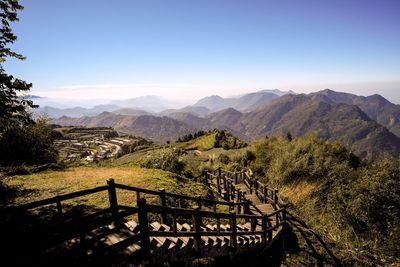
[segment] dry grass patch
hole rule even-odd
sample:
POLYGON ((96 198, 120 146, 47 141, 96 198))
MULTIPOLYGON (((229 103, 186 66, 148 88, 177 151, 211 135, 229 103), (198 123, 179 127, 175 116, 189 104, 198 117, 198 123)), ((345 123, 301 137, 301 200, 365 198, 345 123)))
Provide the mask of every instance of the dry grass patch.
MULTIPOLYGON (((168 192, 173 192, 192 196, 198 194, 205 196, 207 191, 203 185, 186 179, 180 180, 174 177, 174 174, 165 171, 153 169, 143 169, 139 167, 125 166, 121 167, 83 167, 71 168, 64 171, 53 171, 21 176, 15 176, 6 180, 6 185, 19 191, 12 205, 17 205, 68 193, 103 185, 106 185, 106 180, 113 177, 117 183, 155 190, 163 188, 168 192)), ((96 207, 103 208, 108 206, 108 197, 107 192, 101 192, 86 197, 82 197, 63 202, 63 204, 82 204, 96 207)), ((134 204, 136 200, 135 193, 123 190, 117 190, 119 204, 130 205, 134 204)), ((152 197, 148 199, 152 202, 152 197)))
POLYGON ((289 201, 295 205, 299 204, 306 199, 309 199, 310 194, 314 191, 318 185, 315 183, 313 183, 305 181, 300 181, 284 186, 281 190, 281 194, 285 196, 289 201))

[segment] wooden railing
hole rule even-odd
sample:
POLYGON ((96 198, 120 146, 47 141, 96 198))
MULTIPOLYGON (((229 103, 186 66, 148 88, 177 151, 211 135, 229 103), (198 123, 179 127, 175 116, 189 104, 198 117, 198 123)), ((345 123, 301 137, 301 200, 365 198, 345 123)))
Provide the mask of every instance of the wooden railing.
POLYGON ((198 256, 202 256, 202 242, 201 237, 206 236, 229 236, 230 240, 229 245, 233 253, 237 248, 237 237, 253 235, 261 235, 263 246, 267 246, 271 241, 273 237, 273 231, 282 226, 283 222, 273 225, 270 218, 276 215, 275 213, 262 215, 242 214, 237 214, 234 210, 228 213, 202 210, 198 207, 191 209, 178 208, 147 204, 145 199, 139 199, 137 205, 138 205, 139 219, 140 232, 146 233, 141 236, 141 241, 143 252, 147 256, 150 252, 150 237, 194 237, 194 245, 195 251, 198 256), (173 219, 172 226, 172 231, 150 231, 144 227, 149 222, 148 218, 150 213, 161 214, 166 214, 171 215, 173 219), (178 216, 190 218, 192 226, 192 231, 178 231, 176 217, 178 216), (239 220, 250 221, 252 226, 250 230, 243 230, 236 225, 239 220), (217 231, 211 231, 203 227, 203 220, 208 219, 208 223, 216 222, 217 231), (221 220, 228 220, 229 229, 221 230, 221 220), (261 225, 261 227, 256 226, 261 225))
POLYGON ((267 185, 260 182, 258 178, 255 177, 250 169, 244 169, 239 172, 233 172, 225 170, 221 168, 218 168, 213 171, 208 171, 198 178, 197 180, 208 185, 216 192, 227 201, 235 203, 236 202, 245 203, 247 204, 242 205, 244 213, 249 214, 249 206, 253 206, 256 210, 258 208, 246 198, 245 192, 241 191, 235 187, 239 184, 243 184, 247 187, 249 194, 255 194, 262 203, 270 203, 274 209, 274 213, 276 217, 277 222, 282 222, 286 220, 286 205, 280 197, 278 189, 270 187, 267 185))
POLYGON ((94 220, 98 216, 108 214, 107 220, 119 224, 124 217, 136 215, 139 223, 139 232, 137 236, 125 242, 133 242, 140 239, 143 258, 150 257, 150 237, 174 237, 191 236, 194 240, 194 248, 198 256, 202 256, 202 236, 230 236, 229 245, 234 252, 237 247, 237 237, 245 235, 261 235, 263 246, 267 247, 273 241, 273 232, 284 225, 286 208, 279 196, 277 190, 268 187, 244 171, 240 172, 229 172, 220 168, 212 172, 207 172, 197 179, 215 190, 225 201, 203 198, 199 196, 188 196, 167 192, 163 189, 158 190, 152 190, 115 183, 113 179, 107 180, 107 185, 62 195, 14 207, 9 207, 2 210, 1 214, 15 214, 50 205, 54 205, 56 214, 63 221, 58 225, 62 231, 66 227, 72 228, 71 235, 78 234, 83 257, 87 257, 86 238, 86 233, 104 224, 105 220, 94 220), (108 192, 109 207, 92 214, 70 220, 64 217, 63 202, 80 197, 93 195, 100 192, 108 192), (270 203, 274 208, 274 212, 267 214, 252 214, 249 207, 254 204, 248 200, 245 193, 234 186, 241 183, 245 184, 251 194, 255 193, 262 203, 270 203), (127 190, 136 193, 136 206, 132 200, 132 205, 126 206, 119 204, 117 190, 127 190), (172 231, 150 231, 149 224, 150 216, 156 214, 162 223, 172 225, 172 231), (192 231, 179 231, 177 225, 178 218, 183 218, 192 224, 192 231), (159 197, 159 204, 148 204, 146 199, 147 195, 159 197), (239 221, 251 222, 251 230, 242 229, 237 226, 239 221), (206 222, 216 224, 217 231, 208 231, 202 224, 206 222), (222 230, 223 221, 229 223, 229 229, 222 230), (221 212, 218 206, 226 207, 229 212, 221 212), (186 208, 181 204, 186 201, 186 208), (271 223, 273 217, 275 224, 271 223))

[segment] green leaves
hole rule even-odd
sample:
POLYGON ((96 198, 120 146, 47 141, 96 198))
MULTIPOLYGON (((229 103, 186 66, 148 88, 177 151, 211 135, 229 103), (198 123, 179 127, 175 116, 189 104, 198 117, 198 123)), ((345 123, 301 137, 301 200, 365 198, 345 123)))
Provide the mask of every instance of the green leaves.
POLYGON ((29 110, 36 107, 31 100, 22 98, 18 93, 29 91, 33 85, 6 73, 3 64, 9 56, 17 59, 24 60, 24 56, 11 50, 8 45, 13 43, 17 40, 17 36, 13 34, 10 23, 18 21, 17 11, 24 9, 18 2, 17 0, 0 0, 0 16, 1 20, 0 39, 0 134, 3 133, 15 125, 24 125, 33 123, 29 110))

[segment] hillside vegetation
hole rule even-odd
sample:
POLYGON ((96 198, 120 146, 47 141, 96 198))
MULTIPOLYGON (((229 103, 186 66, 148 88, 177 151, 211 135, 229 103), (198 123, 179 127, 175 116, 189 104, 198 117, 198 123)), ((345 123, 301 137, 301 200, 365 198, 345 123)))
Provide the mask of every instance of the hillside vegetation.
POLYGON ((399 137, 400 137, 400 105, 394 104, 387 100, 383 97, 377 94, 366 97, 362 96, 359 96, 347 93, 336 92, 332 90, 327 89, 325 90, 311 94, 313 98, 322 100, 326 102, 333 103, 344 103, 357 106, 371 118, 380 124, 384 126, 393 133, 399 137))
MULTIPOLYGON (((398 256, 400 252, 398 241, 400 237, 400 161, 392 158, 387 155, 375 160, 362 160, 356 156, 345 146, 336 142, 323 141, 312 135, 307 137, 298 138, 291 141, 286 138, 269 138, 251 147, 239 157, 230 157, 231 161, 247 161, 249 166, 254 170, 261 180, 279 188, 288 202, 292 204, 292 208, 330 243, 335 245, 334 249, 348 265, 372 266, 394 262, 399 262, 398 256)), ((230 162, 226 167, 235 167, 230 162)))
POLYGON ((400 162, 386 154, 376 159, 362 159, 357 156, 346 146, 338 142, 325 141, 314 135, 297 138, 269 138, 257 141, 239 149, 229 149, 217 148, 210 146, 217 133, 209 133, 186 142, 172 144, 171 148, 149 150, 144 154, 131 154, 123 157, 150 158, 155 162, 162 162, 168 157, 157 157, 157 155, 175 155, 174 162, 180 166, 179 173, 199 175, 201 170, 221 167, 235 171, 240 170, 245 166, 250 167, 262 181, 280 189, 281 193, 291 205, 291 211, 299 215, 332 246, 334 251, 346 265, 372 266, 399 262, 398 256, 400 252, 398 242, 400 236, 400 162), (200 150, 192 150, 195 143, 200 150))
MULTIPOLYGON (((289 135, 285 138, 265 138, 246 145, 227 131, 211 131, 192 134, 182 137, 180 142, 161 145, 153 144, 118 158, 87 166, 70 168, 63 171, 50 171, 29 175, 8 177, 3 181, 7 188, 16 191, 15 196, 2 205, 19 204, 105 184, 108 178, 113 177, 120 183, 157 190, 161 188, 181 194, 206 196, 208 192, 203 185, 191 181, 190 177, 200 175, 203 170, 221 167, 234 171, 240 171, 244 167, 250 167, 263 182, 279 188, 281 193, 290 205, 290 211, 298 215, 323 237, 346 266, 367 266, 386 265, 399 263, 400 215, 400 161, 387 155, 374 159, 362 159, 357 156, 346 146, 338 142, 325 141, 314 135, 296 138, 289 135)), ((89 198, 83 198, 74 204, 82 204, 97 207, 102 207, 108 204, 107 194, 99 194, 89 198)), ((127 205, 135 201, 133 194, 119 192, 118 201, 127 205)), ((297 254, 290 257, 289 265, 304 263, 304 254, 297 254)))

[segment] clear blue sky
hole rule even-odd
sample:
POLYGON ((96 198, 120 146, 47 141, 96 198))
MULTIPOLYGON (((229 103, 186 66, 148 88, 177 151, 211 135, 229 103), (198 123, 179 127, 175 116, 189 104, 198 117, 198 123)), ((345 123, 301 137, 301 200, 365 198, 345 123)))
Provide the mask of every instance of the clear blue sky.
POLYGON ((329 88, 361 94, 381 93, 395 102, 400 102, 400 0, 354 0, 350 1, 294 0, 265 1, 251 0, 183 0, 179 1, 161 0, 26 0, 21 2, 26 8, 20 15, 20 22, 13 26, 19 38, 13 48, 27 56, 27 61, 10 60, 6 66, 7 71, 33 83, 33 93, 54 97, 89 98, 120 98, 152 94, 188 99, 211 94, 232 95, 246 91, 275 88, 300 92, 306 92, 329 88))

